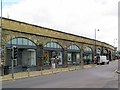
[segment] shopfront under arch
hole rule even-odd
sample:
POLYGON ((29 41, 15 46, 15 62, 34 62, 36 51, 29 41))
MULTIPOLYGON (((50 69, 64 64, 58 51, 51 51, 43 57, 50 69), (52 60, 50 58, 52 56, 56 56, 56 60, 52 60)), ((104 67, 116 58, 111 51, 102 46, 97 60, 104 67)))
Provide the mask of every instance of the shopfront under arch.
POLYGON ((101 48, 97 48, 96 53, 97 56, 100 56, 101 54, 101 48))
POLYGON ((108 60, 109 57, 108 50, 106 49, 103 50, 103 55, 107 57, 108 60))
POLYGON ((51 59, 55 54, 58 59, 59 57, 59 60, 57 64, 59 65, 63 65, 63 47, 59 44, 56 42, 48 42, 48 43, 44 45, 43 52, 44 61, 44 65, 49 65, 50 67, 51 63, 51 59))
POLYGON ((70 64, 74 65, 79 64, 80 64, 80 48, 76 45, 71 45, 67 47, 67 63, 70 64))
POLYGON ((11 60, 12 53, 11 49, 14 45, 15 46, 18 48, 17 58, 14 62, 14 67, 18 68, 16 69, 17 71, 16 72, 25 70, 24 69, 24 67, 29 67, 27 66, 32 67, 37 66, 36 57, 36 51, 37 47, 35 43, 31 40, 23 37, 18 37, 16 38, 15 38, 11 40, 6 43, 6 57, 5 66, 7 66, 11 67, 12 62, 11 64, 11 62, 12 58, 11 60))
POLYGON ((93 52, 92 48, 88 47, 85 47, 83 50, 83 56, 84 64, 89 64, 93 62, 93 52))

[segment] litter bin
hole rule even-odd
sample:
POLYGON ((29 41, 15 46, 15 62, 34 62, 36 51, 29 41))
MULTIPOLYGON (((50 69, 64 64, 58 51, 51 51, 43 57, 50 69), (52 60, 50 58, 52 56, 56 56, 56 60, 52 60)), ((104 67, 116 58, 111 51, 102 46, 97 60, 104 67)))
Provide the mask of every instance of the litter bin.
POLYGON ((8 75, 9 73, 9 66, 4 66, 4 75, 8 75))

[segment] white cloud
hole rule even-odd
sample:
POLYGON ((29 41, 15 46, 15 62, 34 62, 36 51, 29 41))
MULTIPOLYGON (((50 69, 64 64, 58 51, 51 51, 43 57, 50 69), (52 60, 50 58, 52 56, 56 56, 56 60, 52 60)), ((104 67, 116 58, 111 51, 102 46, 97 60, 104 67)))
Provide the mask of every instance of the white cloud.
POLYGON ((13 19, 14 19, 30 23, 35 24, 46 27, 58 30, 75 34, 88 37, 90 38, 94 38, 94 30, 95 28, 99 28, 100 30, 101 31, 97 32, 97 38, 98 40, 106 42, 112 45, 113 45, 114 41, 113 40, 118 37, 117 34, 118 36, 117 21, 118 23, 117 16, 117 8, 118 0, 22 0, 20 3, 14 4, 11 6, 3 8, 3 16, 7 17, 7 12, 9 13, 9 17, 13 19))

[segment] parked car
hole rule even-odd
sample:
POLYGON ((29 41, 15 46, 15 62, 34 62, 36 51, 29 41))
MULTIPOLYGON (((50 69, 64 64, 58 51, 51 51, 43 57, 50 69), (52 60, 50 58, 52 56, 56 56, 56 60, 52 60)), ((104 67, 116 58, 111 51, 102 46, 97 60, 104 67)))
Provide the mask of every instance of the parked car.
POLYGON ((109 64, 109 59, 108 61, 106 56, 100 56, 100 58, 97 63, 99 65, 109 64))

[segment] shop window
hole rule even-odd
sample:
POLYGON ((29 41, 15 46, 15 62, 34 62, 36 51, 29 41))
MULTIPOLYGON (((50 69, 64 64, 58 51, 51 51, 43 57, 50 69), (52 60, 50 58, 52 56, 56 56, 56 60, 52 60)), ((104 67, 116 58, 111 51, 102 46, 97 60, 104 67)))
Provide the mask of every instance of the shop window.
POLYGON ((105 48, 104 53, 107 53, 107 50, 105 48))
POLYGON ((59 44, 52 42, 48 43, 43 47, 55 48, 62 48, 59 44))
POLYGON ((23 45, 25 45, 36 46, 33 42, 27 39, 23 38, 16 38, 12 40, 7 43, 8 44, 23 45))
POLYGON ((28 40, 28 45, 31 45, 32 47, 33 43, 32 42, 28 40))
POLYGON ((12 42, 12 44, 17 44, 17 39, 13 39, 12 42))
POLYGON ((73 45, 71 46, 69 46, 68 49, 73 50, 80 50, 77 46, 73 45))
POLYGON ((53 41, 52 43, 51 41, 51 47, 54 47, 55 49, 54 45, 53 41))
POLYGON ((22 45, 22 38, 18 38, 18 45, 22 45))
POLYGON ((54 44, 54 47, 57 48, 58 48, 58 46, 55 42, 54 44))
POLYGON ((98 54, 102 53, 101 52, 100 48, 97 48, 97 52, 96 50, 97 54, 98 54))
POLYGON ((29 41, 27 39, 23 39, 23 45, 27 45, 27 41, 29 41))
POLYGON ((88 47, 87 46, 84 50, 84 52, 88 52, 86 51, 92 52, 92 49, 88 47))

